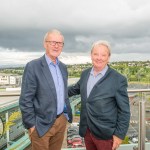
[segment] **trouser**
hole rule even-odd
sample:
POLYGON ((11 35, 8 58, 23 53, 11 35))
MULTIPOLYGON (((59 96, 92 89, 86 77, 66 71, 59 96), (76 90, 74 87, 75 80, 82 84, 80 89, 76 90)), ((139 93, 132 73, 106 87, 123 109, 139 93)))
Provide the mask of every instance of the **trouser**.
POLYGON ((84 138, 85 142, 86 150, 112 150, 113 142, 113 140, 112 139, 108 140, 101 140, 94 137, 91 133, 89 129, 87 129, 86 134, 84 138))
POLYGON ((67 120, 63 113, 62 115, 59 116, 56 120, 53 125, 44 136, 40 137, 39 137, 37 132, 36 129, 34 130, 30 136, 31 142, 32 150, 61 150, 62 145, 64 137, 64 135, 66 127, 67 121, 67 120))

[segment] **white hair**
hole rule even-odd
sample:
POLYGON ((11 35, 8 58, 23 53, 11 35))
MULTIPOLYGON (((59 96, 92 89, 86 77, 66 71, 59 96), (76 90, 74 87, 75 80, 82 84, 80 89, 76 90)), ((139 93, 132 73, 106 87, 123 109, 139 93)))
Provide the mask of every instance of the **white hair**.
POLYGON ((49 35, 54 33, 57 34, 61 35, 63 37, 63 41, 64 41, 64 37, 60 31, 56 29, 53 29, 49 31, 45 34, 44 39, 45 42, 46 40, 49 35))
POLYGON ((103 45, 107 47, 108 48, 109 56, 111 55, 111 47, 108 41, 103 40, 99 40, 99 41, 94 42, 91 49, 91 54, 95 46, 98 46, 103 45))

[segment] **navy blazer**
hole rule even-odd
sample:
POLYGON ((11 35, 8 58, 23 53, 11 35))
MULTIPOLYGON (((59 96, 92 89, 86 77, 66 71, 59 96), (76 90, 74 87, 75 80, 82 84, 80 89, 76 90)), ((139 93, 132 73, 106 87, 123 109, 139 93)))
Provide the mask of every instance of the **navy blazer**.
POLYGON ((91 69, 91 68, 84 71, 83 72, 80 79, 74 86, 70 86, 69 89, 69 96, 78 95, 76 94, 81 94, 81 106, 80 125, 79 132, 82 137, 84 137, 88 126, 93 135, 99 139, 108 140, 106 139, 111 139, 113 135, 115 135, 123 140, 127 132, 129 125, 130 115, 130 111, 129 100, 127 92, 127 82, 125 77, 109 67, 106 73, 95 85, 90 93, 89 97, 87 99, 87 83, 91 69))
MULTIPOLYGON (((22 118, 24 126, 28 129, 34 126, 35 126, 38 133, 40 137, 44 135, 53 124, 55 122, 57 114, 57 98, 56 91, 53 79, 47 63, 44 55, 40 58, 32 61, 28 63, 27 64, 25 68, 23 77, 22 82, 21 97, 20 95, 19 103, 22 114, 22 118)), ((72 113, 68 97, 68 90, 67 86, 68 74, 66 66, 61 62, 60 61, 59 66, 59 67, 61 71, 64 83, 65 95, 65 103, 67 108, 67 112, 69 117, 69 122, 72 122, 72 113)))

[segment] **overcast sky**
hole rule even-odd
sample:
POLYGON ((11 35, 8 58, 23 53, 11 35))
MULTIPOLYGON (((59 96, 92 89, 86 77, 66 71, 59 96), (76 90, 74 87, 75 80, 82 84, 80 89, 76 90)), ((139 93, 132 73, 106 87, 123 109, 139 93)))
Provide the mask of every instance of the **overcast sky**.
POLYGON ((98 40, 108 40, 112 47, 112 56, 111 61, 138 60, 150 60, 150 0, 0 0, 0 65, 15 64, 24 64, 28 61, 44 54, 44 49, 42 44, 45 33, 49 30, 53 28, 59 29, 64 34, 65 40, 65 44, 61 58, 65 63, 80 63, 89 62, 90 60, 89 54, 92 43, 98 40))

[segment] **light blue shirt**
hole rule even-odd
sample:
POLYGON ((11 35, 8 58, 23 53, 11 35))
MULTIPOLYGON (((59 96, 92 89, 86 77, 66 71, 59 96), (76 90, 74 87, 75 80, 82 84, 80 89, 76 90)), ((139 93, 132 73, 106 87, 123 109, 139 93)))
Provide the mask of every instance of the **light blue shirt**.
POLYGON ((64 100, 64 83, 63 79, 62 74, 59 67, 59 61, 60 60, 56 59, 56 64, 53 63, 49 57, 45 54, 45 56, 47 63, 49 67, 49 69, 52 75, 55 86, 57 97, 57 115, 58 115, 63 112, 65 103, 64 100))
POLYGON ((92 90, 94 86, 105 74, 108 69, 108 66, 107 66, 95 76, 94 75, 94 68, 91 69, 91 70, 87 84, 87 97, 89 97, 90 93, 92 90))

